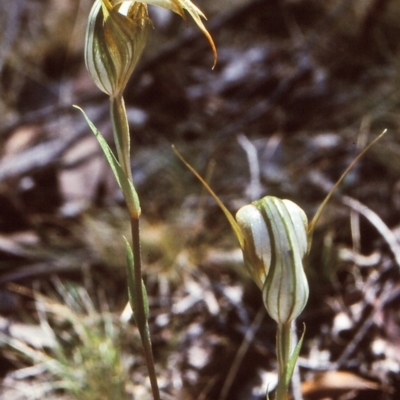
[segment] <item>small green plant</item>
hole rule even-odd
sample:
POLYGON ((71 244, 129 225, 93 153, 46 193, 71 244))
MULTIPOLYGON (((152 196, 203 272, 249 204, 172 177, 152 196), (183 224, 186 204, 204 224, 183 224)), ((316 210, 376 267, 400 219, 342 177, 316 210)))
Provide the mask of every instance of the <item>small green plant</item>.
POLYGON ((135 320, 139 330, 148 370, 154 399, 159 400, 160 396, 155 369, 148 323, 149 310, 146 289, 142 279, 140 231, 139 219, 141 212, 139 198, 133 183, 131 170, 130 147, 130 133, 123 96, 124 90, 136 66, 145 47, 148 34, 152 24, 148 14, 147 4, 157 5, 170 10, 185 18, 184 10, 187 10, 209 41, 214 54, 214 66, 217 58, 216 48, 212 39, 201 19, 205 15, 189 0, 149 0, 140 2, 121 0, 96 0, 91 10, 88 21, 85 43, 85 60, 88 71, 98 88, 109 96, 113 133, 117 154, 114 154, 103 137, 81 109, 89 125, 98 140, 122 191, 130 218, 132 245, 125 238, 129 299, 135 320))
POLYGON ((183 158, 174 148, 175 153, 202 183, 223 211, 229 222, 242 250, 245 267, 254 281, 262 292, 264 305, 269 315, 277 324, 276 348, 278 367, 278 384, 276 390, 276 400, 286 400, 288 391, 293 373, 300 351, 304 335, 304 331, 298 343, 295 343, 294 326, 295 319, 301 314, 308 300, 309 288, 303 265, 311 247, 313 230, 322 212, 328 202, 349 171, 371 146, 384 135, 385 130, 360 153, 342 175, 320 206, 315 216, 309 224, 305 213, 298 205, 289 200, 268 196, 243 207, 233 216, 205 181, 183 158))

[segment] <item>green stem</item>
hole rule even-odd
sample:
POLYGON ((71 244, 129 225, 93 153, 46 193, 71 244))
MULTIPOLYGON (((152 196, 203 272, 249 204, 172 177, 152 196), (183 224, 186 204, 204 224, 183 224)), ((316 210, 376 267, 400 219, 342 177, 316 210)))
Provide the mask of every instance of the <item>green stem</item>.
MULTIPOLYGON (((134 286, 135 306, 134 315, 139 331, 152 389, 154 400, 160 400, 160 397, 154 363, 151 340, 148 325, 142 283, 141 251, 140 242, 140 231, 139 220, 140 210, 128 210, 130 217, 132 240, 132 247, 134 263, 134 286), (137 218, 132 216, 137 215, 137 218)), ((110 109, 113 129, 113 133, 119 162, 127 178, 132 182, 132 176, 130 162, 130 135, 129 128, 124 101, 122 96, 110 97, 110 109)), ((126 206, 129 208, 128 201, 126 206)))
POLYGON ((131 227, 133 247, 132 246, 134 261, 134 266, 135 302, 136 308, 134 311, 135 320, 139 330, 147 366, 154 400, 160 400, 160 396, 159 391, 155 369, 151 341, 146 314, 144 300, 144 296, 142 284, 141 261, 140 234, 140 230, 139 219, 131 218, 131 227))
MULTIPOLYGON (((285 369, 290 359, 292 351, 292 322, 282 324, 278 324, 277 335, 277 355, 279 374, 279 382, 286 380, 285 373, 285 369)), ((282 389, 277 391, 276 396, 276 400, 285 400, 287 397, 288 385, 283 385, 282 389)))
POLYGON ((132 176, 130 162, 130 135, 129 128, 126 111, 124 100, 122 96, 115 97, 110 97, 110 108, 114 139, 116 147, 119 162, 126 175, 128 179, 132 181, 132 176))

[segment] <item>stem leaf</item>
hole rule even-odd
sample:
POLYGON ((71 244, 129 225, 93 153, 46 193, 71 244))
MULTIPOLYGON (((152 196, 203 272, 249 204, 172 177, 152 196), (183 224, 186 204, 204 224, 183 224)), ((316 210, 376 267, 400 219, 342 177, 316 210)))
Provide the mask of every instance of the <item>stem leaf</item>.
MULTIPOLYGON (((128 291, 129 301, 134 314, 134 315, 138 312, 137 301, 137 294, 135 290, 134 265, 134 260, 133 253, 132 249, 128 240, 124 237, 126 249, 127 278, 128 282, 128 291)), ((144 312, 145 320, 148 321, 149 312, 149 308, 147 292, 145 285, 142 278, 141 284, 142 284, 143 303, 144 305, 144 312)))
POLYGON ((135 283, 134 274, 134 261, 132 249, 127 239, 124 236, 126 251, 126 261, 127 271, 128 291, 129 301, 133 312, 135 312, 136 307, 135 306, 135 286, 134 281, 135 283))
POLYGON ((96 127, 91 121, 85 112, 78 106, 74 105, 73 107, 81 111, 89 126, 98 141, 115 177, 115 178, 123 193, 129 212, 134 218, 138 218, 140 214, 140 205, 138 196, 132 182, 128 178, 122 168, 116 157, 109 146, 107 142, 96 127))

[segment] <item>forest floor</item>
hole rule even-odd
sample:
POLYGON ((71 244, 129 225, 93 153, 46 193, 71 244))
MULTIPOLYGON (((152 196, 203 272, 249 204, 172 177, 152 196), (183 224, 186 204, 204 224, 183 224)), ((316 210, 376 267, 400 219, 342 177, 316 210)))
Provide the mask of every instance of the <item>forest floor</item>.
MULTIPOLYGON (((162 400, 261 400, 276 382, 275 323, 264 311, 261 294, 244 269, 240 251, 223 212, 171 150, 172 144, 208 182, 231 212, 266 195, 289 199, 303 208, 310 220, 330 189, 362 149, 386 128, 388 133, 355 165, 321 216, 305 266, 310 288, 309 302, 297 321, 298 333, 307 327, 300 357, 297 387, 306 399, 400 399, 400 1, 396 0, 197 0, 218 49, 218 63, 212 71, 212 54, 205 39, 189 18, 187 24, 172 13, 151 9, 154 26, 146 50, 125 92, 131 134, 133 179, 142 205, 142 246, 146 284, 150 306, 150 327, 162 400)), ((0 7, 0 375, 0 397, 6 399, 151 399, 136 326, 123 312, 127 301, 124 236, 130 235, 123 199, 96 141, 74 103, 84 108, 101 132, 112 143, 107 97, 94 86, 84 66, 83 53, 85 27, 91 0, 45 1, 2 0, 0 7)))

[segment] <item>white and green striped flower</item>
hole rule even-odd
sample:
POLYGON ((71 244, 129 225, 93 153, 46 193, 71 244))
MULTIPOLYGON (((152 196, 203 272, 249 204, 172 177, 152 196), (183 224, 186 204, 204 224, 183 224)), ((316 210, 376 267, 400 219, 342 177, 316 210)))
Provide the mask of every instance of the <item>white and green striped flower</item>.
POLYGON ((242 249, 246 267, 253 279, 262 291, 264 304, 269 314, 277 323, 281 324, 293 321, 303 310, 308 299, 309 289, 303 266, 303 261, 308 251, 307 232, 307 218, 303 210, 294 203, 288 200, 282 200, 272 196, 268 196, 242 208, 236 213, 236 220, 243 237, 243 244, 242 249))
POLYGON ((152 25, 148 16, 146 4, 134 2, 127 7, 123 4, 115 6, 108 0, 96 0, 89 15, 85 44, 85 61, 87 69, 96 85, 104 92, 113 98, 121 95, 141 55, 146 43, 149 30, 152 25))
POLYGON ((242 250, 245 266, 253 280, 262 291, 264 303, 270 316, 280 325, 289 323, 295 319, 304 308, 308 299, 309 289, 303 266, 303 261, 309 250, 310 231, 308 225, 307 218, 303 210, 290 200, 284 200, 271 196, 267 196, 239 209, 235 219, 219 198, 205 181, 189 163, 174 149, 176 154, 201 182, 219 205, 229 222, 242 250))
POLYGON ((303 266, 303 260, 307 252, 307 218, 303 210, 290 200, 282 200, 272 196, 268 196, 240 209, 236 215, 236 219, 243 233, 245 242, 242 250, 247 268, 255 281, 261 287, 264 303, 269 315, 278 323, 284 323, 292 321, 301 313, 307 302, 308 296, 308 285, 303 266))
POLYGON ((211 36, 205 27, 201 18, 205 18, 204 14, 189 0, 145 0, 141 1, 121 0, 96 0, 91 9, 86 32, 85 49, 85 60, 86 66, 92 78, 99 89, 112 97, 120 96, 125 88, 130 77, 139 60, 147 41, 147 37, 152 23, 148 15, 147 4, 159 6, 170 10, 180 15, 185 19, 185 8, 209 41, 213 51, 215 64, 217 55, 215 46, 211 36))

